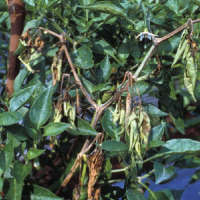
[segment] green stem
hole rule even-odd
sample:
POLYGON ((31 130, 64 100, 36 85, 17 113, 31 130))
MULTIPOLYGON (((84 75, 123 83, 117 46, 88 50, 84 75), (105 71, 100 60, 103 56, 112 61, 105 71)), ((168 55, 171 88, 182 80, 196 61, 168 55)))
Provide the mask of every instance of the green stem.
POLYGON ((84 162, 82 170, 81 179, 81 185, 84 185, 85 176, 86 174, 87 166, 85 162, 84 162))
POLYGON ((152 197, 154 199, 152 200, 157 200, 156 196, 155 195, 151 189, 149 189, 149 187, 145 184, 141 182, 137 182, 144 187, 149 193, 152 197))
POLYGON ((129 166, 128 165, 127 167, 120 169, 111 170, 112 174, 113 173, 123 172, 129 169, 129 166))
POLYGON ((150 177, 155 171, 154 169, 152 170, 148 173, 142 176, 138 177, 137 177, 140 183, 143 179, 150 177))
POLYGON ((161 153, 157 155, 155 155, 151 157, 146 159, 147 160, 141 161, 136 162, 138 163, 142 163, 143 164, 152 160, 165 156, 169 156, 166 152, 165 153, 161 153))
POLYGON ((133 76, 134 76, 135 80, 137 78, 144 67, 153 54, 155 49, 157 48, 155 47, 157 47, 154 43, 146 55, 144 59, 140 65, 137 69, 133 76))
POLYGON ((93 115, 91 123, 91 126, 94 127, 94 123, 97 113, 95 109, 95 113, 93 115))

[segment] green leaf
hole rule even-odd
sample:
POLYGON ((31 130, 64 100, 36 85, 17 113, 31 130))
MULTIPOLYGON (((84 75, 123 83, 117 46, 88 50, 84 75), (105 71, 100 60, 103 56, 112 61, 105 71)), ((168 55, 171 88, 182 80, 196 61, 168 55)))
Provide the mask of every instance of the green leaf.
POLYGON ((147 82, 143 81, 138 82, 134 83, 132 88, 131 88, 130 92, 133 93, 134 96, 143 95, 146 91, 147 93, 147 89, 148 91, 150 86, 147 82))
POLYGON ((112 114, 110 110, 106 110, 104 114, 101 122, 103 129, 106 133, 107 134, 111 137, 114 138, 116 135, 116 130, 117 128, 115 124, 113 123, 112 119, 112 117, 113 119, 112 114))
POLYGON ((8 125, 7 129, 9 133, 13 135, 16 139, 20 141, 24 141, 30 138, 28 136, 26 130, 23 126, 22 126, 18 124, 15 125, 9 126, 8 125))
POLYGON ((36 5, 35 4, 35 0, 24 0, 24 2, 30 6, 31 6, 35 7, 36 5))
MULTIPOLYGON (((91 10, 105 12, 110 14, 119 16, 126 17, 126 15, 123 9, 108 1, 99 1, 101 2, 97 2, 91 5, 85 6, 83 7, 91 10)), ((84 6, 79 6, 82 7, 84 6)))
POLYGON ((129 53, 129 44, 127 43, 122 43, 119 48, 118 51, 118 55, 121 60, 126 61, 127 57, 128 59, 129 53))
POLYGON ((32 195, 31 193, 31 200, 63 200, 63 198, 58 197, 53 193, 49 190, 43 187, 36 185, 34 185, 34 191, 32 195))
POLYGON ((61 122, 54 122, 50 123, 46 126, 44 128, 44 136, 55 136, 60 134, 65 131, 65 130, 71 126, 70 124, 61 122))
POLYGON ((13 175, 19 184, 20 182, 23 183, 23 182, 26 177, 27 176, 28 176, 32 169, 32 166, 30 162, 27 164, 23 164, 18 161, 16 161, 14 165, 13 175))
POLYGON ((97 134, 96 130, 92 128, 90 124, 85 120, 79 118, 78 121, 78 127, 74 127, 72 126, 69 128, 67 128, 67 131, 72 134, 75 135, 87 135, 96 136, 97 134))
POLYGON ((30 29, 35 28, 35 29, 38 28, 41 22, 41 21, 37 19, 33 19, 33 20, 27 22, 24 28, 23 33, 24 33, 30 29))
POLYGON ((17 183, 17 180, 14 178, 13 178, 9 180, 9 188, 8 192, 6 196, 7 197, 6 199, 18 200, 21 199, 22 194, 23 184, 21 183, 17 183))
POLYGON ((85 45, 81 46, 78 50, 77 48, 76 56, 75 61, 77 66, 84 69, 88 69, 93 67, 94 66, 93 55, 91 50, 89 46, 85 45))
POLYGON ((109 56, 107 54, 106 57, 101 61, 100 66, 102 74, 102 77, 103 81, 107 81, 109 78, 111 74, 112 68, 109 60, 109 56))
POLYGON ((95 85, 93 83, 86 79, 82 76, 81 79, 85 87, 88 91, 88 92, 92 94, 96 89, 95 85))
POLYGON ((172 120, 177 130, 184 135, 185 133, 184 120, 180 118, 176 119, 177 118, 174 118, 171 114, 170 117, 172 120))
POLYGON ((21 87, 25 79, 29 73, 27 69, 25 68, 21 70, 20 70, 19 74, 17 76, 14 81, 14 91, 17 92, 21 87))
POLYGON ((168 0, 166 4, 167 7, 178 15, 179 13, 179 1, 177 0, 168 0))
POLYGON ((126 194, 127 200, 145 200, 146 199, 143 194, 143 193, 136 190, 131 189, 127 189, 126 192, 126 194))
POLYGON ((9 126, 15 124, 16 124, 23 119, 21 114, 18 112, 2 112, 4 113, 0 113, 0 126, 9 126))
POLYGON ((87 5, 91 4, 95 2, 95 0, 79 0, 80 4, 83 5, 87 5))
POLYGON ((57 47, 50 47, 47 52, 46 55, 46 56, 53 57, 55 56, 58 51, 59 48, 57 47))
POLYGON ((114 152, 118 152, 127 151, 128 149, 128 145, 122 142, 118 141, 111 140, 107 140, 103 142, 102 145, 102 149, 108 151, 114 152))
POLYGON ((152 128, 150 138, 150 147, 156 147, 160 146, 165 142, 161 140, 163 139, 162 138, 166 127, 166 123, 165 122, 161 122, 161 124, 152 128))
POLYGON ((38 128, 42 126, 42 125, 46 123, 49 118, 51 114, 52 108, 52 97, 54 89, 53 87, 50 87, 46 89, 45 90, 34 102, 31 108, 30 107, 29 117, 32 123, 38 128))
POLYGON ((10 166, 11 167, 14 156, 14 150, 15 146, 14 137, 13 138, 11 134, 9 134, 8 133, 7 138, 6 144, 4 149, 5 155, 5 169, 6 171, 9 170, 10 166))
POLYGON ((44 150, 34 148, 30 148, 27 154, 28 161, 29 160, 31 160, 38 157, 46 151, 44 150))
POLYGON ((22 89, 15 93, 14 94, 11 100, 10 101, 10 111, 15 111, 28 101, 28 100, 32 95, 36 87, 32 86, 22 89))
POLYGON ((168 114, 160 110, 160 109, 153 105, 149 104, 150 105, 145 106, 145 111, 149 113, 148 114, 152 116, 152 117, 156 116, 154 117, 163 117, 168 115, 168 114))
POLYGON ((175 65, 179 59, 180 59, 183 54, 184 51, 186 47, 188 42, 186 41, 188 40, 184 39, 182 44, 182 39, 179 45, 178 49, 174 58, 174 60, 172 64, 172 68, 176 67, 176 65, 175 65))
POLYGON ((111 55, 109 56, 114 57, 115 53, 116 55, 116 50, 107 42, 104 40, 100 40, 94 43, 94 48, 97 53, 105 55, 111 55))
POLYGON ((166 167, 160 163, 156 162, 154 162, 155 178, 155 183, 158 184, 163 183, 161 182, 167 181, 173 177, 175 175, 175 171, 173 166, 167 167, 166 167))
POLYGON ((161 146, 167 150, 167 152, 172 153, 186 153, 199 152, 200 150, 200 142, 198 141, 197 141, 190 139, 173 139, 169 140, 164 144, 161 146))
MULTIPOLYGON (((154 194, 154 198, 151 194, 148 199, 149 200, 156 200, 154 199, 159 200, 172 200, 181 199, 181 197, 179 198, 174 198, 173 194, 176 192, 178 193, 179 192, 182 194, 183 191, 177 190, 173 190, 173 192, 167 189, 161 191, 157 191, 152 194, 154 194)), ((180 194, 179 196, 181 196, 180 194)))

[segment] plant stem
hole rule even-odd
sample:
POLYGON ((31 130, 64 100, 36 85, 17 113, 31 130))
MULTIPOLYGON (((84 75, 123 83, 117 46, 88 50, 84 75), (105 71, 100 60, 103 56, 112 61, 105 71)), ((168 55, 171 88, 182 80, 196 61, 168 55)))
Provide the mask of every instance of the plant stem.
POLYGON ((149 187, 145 184, 141 182, 137 182, 144 187, 149 193, 152 197, 154 199, 152 200, 157 200, 156 196, 155 195, 151 189, 149 189, 149 187))
POLYGON ((113 173, 123 172, 129 169, 129 166, 127 166, 127 167, 119 169, 111 170, 112 174, 113 173))
POLYGON ((146 55, 144 59, 140 65, 137 69, 133 76, 134 79, 138 79, 137 78, 144 67, 153 54, 155 49, 156 49, 157 45, 153 44, 150 49, 146 55))
POLYGON ((140 182, 144 179, 149 177, 153 174, 155 170, 154 169, 152 170, 148 173, 142 176, 138 177, 137 177, 140 182))

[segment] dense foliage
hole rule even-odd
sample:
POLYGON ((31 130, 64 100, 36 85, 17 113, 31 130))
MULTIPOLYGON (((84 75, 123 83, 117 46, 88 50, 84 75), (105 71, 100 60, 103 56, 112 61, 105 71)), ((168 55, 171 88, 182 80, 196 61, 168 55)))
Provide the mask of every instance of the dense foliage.
MULTIPOLYGON (((183 191, 169 190, 153 192, 148 186, 150 180, 154 180, 156 184, 161 184, 174 178, 176 167, 197 167, 200 163, 199 155, 200 149, 199 135, 191 137, 186 134, 186 129, 199 123, 199 111, 198 107, 200 98, 199 49, 198 49, 200 29, 198 21, 191 21, 199 18, 199 0, 184 1, 180 0, 117 0, 109 1, 87 0, 24 0, 26 7, 26 22, 20 44, 16 52, 22 64, 14 85, 15 92, 11 98, 7 97, 5 92, 6 68, 10 24, 9 15, 6 9, 6 2, 0 0, 0 75, 1 79, 0 116, 0 183, 1 199, 16 200, 23 199, 40 200, 53 199, 119 199, 159 199, 179 199, 183 191), (165 39, 161 38, 184 24, 186 25, 177 33, 165 39), (123 182, 123 188, 112 185, 116 182, 123 182)), ((199 179, 198 172, 192 182, 199 179)))

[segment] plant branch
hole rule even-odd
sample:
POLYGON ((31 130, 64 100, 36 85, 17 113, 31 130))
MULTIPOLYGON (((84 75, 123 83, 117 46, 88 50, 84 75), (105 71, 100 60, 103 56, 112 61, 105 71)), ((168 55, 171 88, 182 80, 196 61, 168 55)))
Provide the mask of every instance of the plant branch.
POLYGON ((67 59, 72 72, 76 83, 79 87, 81 90, 83 94, 91 105, 96 109, 98 106, 94 100, 92 99, 90 95, 84 87, 80 79, 79 78, 70 56, 66 45, 65 35, 63 34, 58 34, 52 31, 42 27, 39 28, 39 29, 44 31, 44 33, 48 33, 58 38, 60 41, 62 45, 61 49, 63 50, 67 59))
POLYGON ((77 85, 79 86, 83 94, 91 105, 96 109, 97 109, 98 105, 96 103, 91 97, 89 93, 87 91, 82 84, 82 83, 79 78, 76 72, 75 68, 73 64, 70 56, 66 45, 64 44, 63 43, 63 47, 65 54, 65 55, 67 59, 71 69, 77 85))
POLYGON ((154 52, 157 47, 163 42, 169 39, 186 28, 190 26, 188 22, 190 22, 191 24, 192 25, 196 23, 199 23, 200 21, 200 19, 192 20, 190 18, 187 22, 173 31, 164 36, 160 38, 154 37, 152 37, 153 41, 153 45, 152 46, 146 55, 144 59, 140 65, 137 69, 133 76, 134 79, 137 79, 140 73, 146 64, 153 55, 154 52))
MULTIPOLYGON (((186 23, 179 27, 173 31, 164 36, 160 38, 155 38, 154 41, 156 45, 158 45, 166 40, 170 39, 172 37, 176 34, 180 32, 186 28, 188 27, 188 22, 186 22, 186 23)), ((200 19, 195 19, 197 20, 192 20, 191 22, 192 24, 199 23, 200 21, 200 19)))
POLYGON ((78 154, 76 159, 68 175, 66 176, 61 185, 61 187, 65 187, 68 184, 76 170, 80 165, 84 154, 86 154, 92 147, 95 143, 96 142, 98 142, 103 135, 102 133, 98 133, 96 137, 95 137, 91 143, 90 144, 88 139, 87 139, 84 144, 79 154, 78 154))
POLYGON ((148 61, 152 56, 154 52, 157 47, 157 45, 153 44, 152 46, 146 55, 144 59, 140 65, 137 69, 133 76, 133 79, 136 80, 142 70, 148 61))

